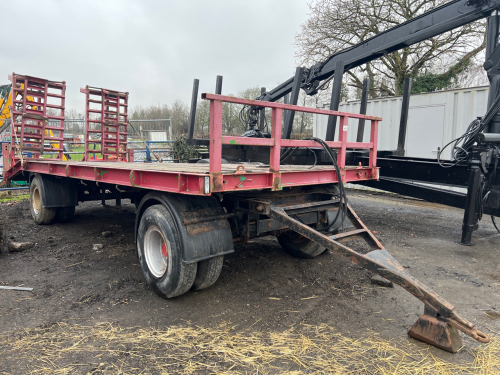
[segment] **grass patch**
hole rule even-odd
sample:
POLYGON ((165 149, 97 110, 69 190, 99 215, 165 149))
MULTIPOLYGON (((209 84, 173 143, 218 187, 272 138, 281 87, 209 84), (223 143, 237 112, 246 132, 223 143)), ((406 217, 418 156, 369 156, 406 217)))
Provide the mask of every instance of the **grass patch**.
POLYGON ((28 194, 24 194, 20 195, 11 195, 13 196, 1 197, 0 195, 0 203, 10 202, 14 202, 21 201, 29 199, 30 195, 28 194))
POLYGON ((165 329, 143 328, 123 328, 110 323, 100 323, 91 326, 73 325, 58 323, 47 328, 17 331, 8 337, 0 337, 0 354, 11 368, 4 369, 5 373, 9 371, 38 374, 96 373, 103 374, 125 373, 130 374, 148 373, 203 374, 406 374, 500 374, 500 341, 494 336, 488 345, 480 345, 476 348, 465 347, 461 350, 468 352, 464 363, 453 363, 437 357, 427 345, 403 340, 397 342, 385 340, 373 333, 363 338, 353 339, 340 334, 328 325, 313 326, 304 324, 284 332, 266 332, 237 329, 229 323, 223 323, 213 329, 191 325, 170 327, 165 329))

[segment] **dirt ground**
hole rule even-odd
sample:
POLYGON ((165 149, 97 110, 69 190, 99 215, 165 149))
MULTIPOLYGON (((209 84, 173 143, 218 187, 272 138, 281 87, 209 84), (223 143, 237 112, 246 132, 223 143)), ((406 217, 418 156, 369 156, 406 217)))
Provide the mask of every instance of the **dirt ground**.
MULTIPOLYGON (((133 235, 135 207, 126 203, 121 211, 101 207, 98 202, 87 202, 77 207, 75 218, 70 222, 44 226, 37 226, 31 218, 27 200, 15 204, 0 203, 0 227, 3 233, 3 248, 0 254, 0 285, 34 287, 33 293, 0 289, 0 373, 19 374, 35 371, 37 356, 16 356, 10 351, 12 343, 34 330, 66 325, 82 325, 90 327, 111 322, 120 327, 164 329, 175 326, 217 327, 222 323, 230 322, 235 331, 250 329, 254 332, 283 332, 299 325, 319 326, 326 324, 342 335, 354 339, 361 339, 371 332, 383 339, 396 339, 426 351, 428 346, 407 337, 407 332, 423 312, 423 305, 400 287, 385 288, 371 284, 369 272, 329 252, 311 260, 295 259, 284 253, 274 238, 266 237, 247 244, 235 244, 235 252, 225 258, 223 271, 217 283, 208 289, 169 300, 160 298, 146 285, 136 256, 133 235), (10 241, 31 241, 37 243, 32 249, 12 254, 6 248, 10 241), (112 237, 101 237, 103 231, 112 231, 112 237), (101 250, 93 250, 93 244, 104 244, 101 250)), ((489 334, 496 336, 500 329, 500 235, 492 225, 489 216, 482 219, 479 231, 474 233, 475 247, 459 246, 462 211, 424 202, 350 191, 349 196, 351 206, 399 262, 412 274, 453 304, 459 313, 489 334)), ((452 354, 430 347, 429 352, 436 357, 454 363, 472 360, 469 350, 452 354)), ((75 373, 97 373, 91 359, 80 353, 75 373)), ((462 335, 466 349, 478 347, 474 341, 462 335)))

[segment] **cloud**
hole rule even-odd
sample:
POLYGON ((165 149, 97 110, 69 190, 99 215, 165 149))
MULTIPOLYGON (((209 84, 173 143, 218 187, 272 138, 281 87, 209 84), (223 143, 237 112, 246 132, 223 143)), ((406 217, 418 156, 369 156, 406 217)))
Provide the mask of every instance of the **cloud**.
POLYGON ((67 107, 83 111, 84 99, 78 88, 90 85, 130 92, 131 106, 170 103, 178 99, 188 103, 190 99, 193 79, 200 78, 200 92, 214 92, 216 75, 224 75, 223 94, 236 93, 252 86, 265 86, 269 89, 292 76, 295 68, 293 40, 300 27, 307 17, 307 3, 299 0, 255 1, 185 1, 13 1, 2 4, 4 38, 2 42, 3 49, 0 55, 0 84, 8 83, 7 75, 13 72, 67 82, 67 107))

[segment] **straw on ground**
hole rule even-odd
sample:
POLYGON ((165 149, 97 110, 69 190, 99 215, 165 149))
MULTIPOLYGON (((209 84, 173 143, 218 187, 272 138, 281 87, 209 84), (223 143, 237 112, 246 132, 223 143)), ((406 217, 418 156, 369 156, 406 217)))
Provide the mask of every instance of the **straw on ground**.
POLYGON ((59 323, 46 328, 18 331, 0 338, 0 370, 13 369, 11 373, 54 374, 92 373, 99 374, 145 374, 191 374, 195 373, 206 374, 305 374, 496 374, 500 373, 500 341, 494 336, 490 344, 479 346, 475 349, 463 348, 471 354, 469 363, 456 364, 438 358, 422 345, 402 341, 398 342, 384 340, 373 333, 359 339, 346 337, 327 325, 313 326, 304 324, 283 333, 241 330, 230 323, 224 323, 214 328, 199 327, 188 324, 164 329, 144 328, 123 328, 111 323, 100 323, 92 326, 74 325, 59 323))

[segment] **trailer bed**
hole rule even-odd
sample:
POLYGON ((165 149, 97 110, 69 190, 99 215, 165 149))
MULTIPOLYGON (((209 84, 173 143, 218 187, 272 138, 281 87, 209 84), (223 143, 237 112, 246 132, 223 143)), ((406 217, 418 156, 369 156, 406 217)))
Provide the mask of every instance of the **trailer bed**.
MULTIPOLYGON (((134 163, 132 155, 128 155, 128 161, 124 161, 124 153, 117 138, 101 138, 101 151, 107 142, 114 139, 115 150, 114 161, 89 161, 87 153, 83 162, 66 161, 61 153, 57 159, 45 159, 41 153, 34 152, 33 158, 21 157, 19 150, 23 151, 24 144, 11 143, 2 145, 4 155, 9 155, 4 161, 4 180, 27 179, 29 173, 38 173, 123 186, 194 195, 209 195, 213 193, 247 190, 269 189, 277 191, 287 187, 378 179, 379 172, 376 164, 378 123, 381 119, 377 117, 347 113, 275 103, 269 103, 210 94, 203 94, 202 98, 210 101, 210 137, 209 141, 210 163, 134 163), (322 146, 337 150, 336 160, 339 174, 333 165, 293 165, 281 164, 282 150, 288 148, 321 148, 317 140, 288 140, 281 137, 283 110, 293 110, 339 116, 339 141, 324 142, 322 146), (224 136, 222 130, 222 102, 231 102, 245 105, 267 107, 272 110, 271 138, 257 138, 238 136, 224 136), (222 145, 270 147, 270 156, 268 165, 257 163, 222 164, 222 145), (348 118, 371 121, 370 142, 347 142, 348 118), (364 149, 369 151, 368 165, 347 166, 346 153, 347 148, 364 149)), ((24 122, 16 123, 22 135, 24 122)), ((39 125, 44 133, 46 125, 42 120, 39 125)), ((30 142, 31 135, 26 137, 26 142, 30 142)))
MULTIPOLYGON (((39 173, 118 185, 195 195, 208 195, 214 192, 236 191, 262 189, 267 188, 277 190, 287 187, 318 184, 337 183, 339 179, 333 166, 318 165, 314 166, 306 165, 281 165, 279 172, 279 185, 275 184, 277 173, 272 171, 269 165, 255 163, 221 164, 221 171, 222 185, 220 189, 214 186, 210 172, 210 165, 206 163, 143 163, 88 161, 66 161, 47 159, 27 159, 22 162, 18 161, 9 171, 10 179, 14 179, 24 172, 39 173)), ((346 166, 341 170, 343 182, 348 182, 378 178, 378 169, 364 166, 346 166)))

